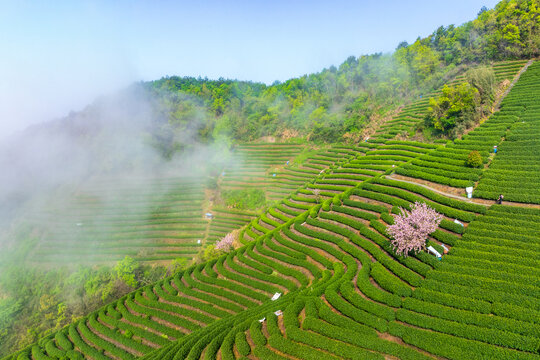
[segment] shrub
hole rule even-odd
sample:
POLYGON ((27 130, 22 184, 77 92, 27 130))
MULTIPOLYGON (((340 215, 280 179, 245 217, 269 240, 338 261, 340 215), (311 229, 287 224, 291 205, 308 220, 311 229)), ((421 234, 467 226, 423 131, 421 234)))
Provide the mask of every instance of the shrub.
POLYGON ((474 150, 469 153, 466 161, 466 165, 469 167, 478 168, 482 166, 483 162, 482 156, 481 155, 478 151, 474 150))

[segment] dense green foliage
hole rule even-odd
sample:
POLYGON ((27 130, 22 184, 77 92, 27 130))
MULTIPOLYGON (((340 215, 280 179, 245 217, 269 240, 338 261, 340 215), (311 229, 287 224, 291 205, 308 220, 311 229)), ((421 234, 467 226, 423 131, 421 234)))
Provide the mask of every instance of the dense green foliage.
MULTIPOLYGON (((497 85, 497 81, 495 71, 489 67, 482 66, 470 69, 466 74, 465 78, 468 83, 478 91, 479 98, 479 102, 478 102, 480 106, 489 106, 493 103, 497 85)), ((480 109, 484 112, 487 112, 486 109, 480 109)))
POLYGON ((467 83, 463 83, 456 86, 449 86, 445 85, 442 90, 442 94, 436 99, 431 98, 429 111, 426 119, 432 124, 435 129, 447 134, 459 125, 462 124, 467 127, 470 127, 474 121, 474 115, 476 111, 478 102, 478 91, 467 83))
POLYGON ((426 121, 428 126, 432 126, 437 132, 455 138, 462 134, 465 130, 471 128, 479 122, 482 117, 490 114, 497 86, 495 73, 492 68, 484 67, 477 67, 469 70, 465 75, 465 81, 454 85, 444 85, 438 98, 430 98, 426 121))
POLYGON ((62 267, 45 271, 38 269, 30 269, 14 264, 4 265, 0 274, 0 287, 4 295, 9 296, 0 301, 0 353, 23 347, 55 331, 111 301, 120 297, 142 285, 155 282, 167 274, 180 270, 185 263, 173 263, 170 267, 142 265, 127 257, 112 267, 106 266, 93 267, 81 266, 74 272, 62 267))
POLYGON ((467 157, 466 164, 467 166, 475 168, 478 168, 483 165, 483 160, 481 155, 479 151, 474 150, 472 151, 471 151, 467 157))
MULTIPOLYGON (((247 82, 171 77, 145 84, 159 99, 169 119, 169 124, 162 129, 172 139, 175 132, 183 130, 185 126, 197 125, 200 138, 208 140, 225 138, 243 140, 251 140, 264 136, 302 136, 317 141, 338 141, 346 133, 355 133, 362 129, 372 116, 384 111, 383 107, 394 104, 405 92, 407 73, 400 71, 401 67, 392 56, 379 54, 359 58, 351 57, 338 68, 332 67, 320 73, 289 80, 282 84, 277 83, 271 86, 247 82), (199 114, 195 124, 191 119, 194 114, 199 114), (396 87, 390 84, 401 84, 396 87)), ((174 149, 174 144, 170 143, 170 148, 174 149)))
POLYGON ((444 143, 448 135, 455 137, 467 130, 466 125, 473 126, 487 117, 495 110, 495 102, 515 77, 526 65, 529 60, 511 60, 492 63, 487 66, 472 66, 463 74, 457 76, 445 84, 452 89, 462 84, 469 84, 478 91, 478 96, 475 96, 476 110, 468 112, 469 118, 465 124, 460 117, 458 127, 451 128, 448 134, 434 128, 432 120, 440 121, 432 111, 438 107, 430 107, 430 101, 436 105, 442 93, 442 88, 437 89, 425 96, 421 96, 400 109, 398 113, 375 130, 374 138, 384 140, 393 139, 397 137, 401 139, 410 138, 415 138, 420 134, 426 140, 431 140, 434 135, 442 138, 433 140, 439 143, 444 143))
POLYGON ((494 9, 490 10, 482 8, 476 19, 457 27, 452 25, 446 27, 441 26, 429 37, 416 41, 411 48, 402 45, 398 50, 398 55, 414 67, 423 70, 429 74, 429 70, 433 71, 440 62, 447 64, 458 64, 484 60, 499 60, 519 57, 528 58, 538 56, 540 45, 540 37, 538 26, 538 19, 540 12, 538 1, 512 0, 503 0, 496 5, 494 9))
MULTIPOLYGON (((401 43, 393 54, 379 54, 357 57, 351 56, 337 68, 333 66, 318 73, 304 76, 268 86, 263 84, 222 79, 214 80, 174 76, 143 84, 150 92, 158 95, 159 110, 168 121, 156 134, 159 140, 157 144, 166 155, 183 146, 174 139, 176 135, 187 129, 196 129, 201 140, 224 139, 251 140, 264 136, 275 136, 287 138, 294 136, 306 137, 315 141, 340 141, 344 139, 357 139, 366 125, 392 108, 436 87, 463 65, 508 59, 530 58, 540 53, 540 32, 538 27, 540 8, 537 0, 503 0, 492 10, 481 11, 476 19, 459 26, 441 26, 434 33, 411 44, 401 43)), ((475 81, 473 76, 470 80, 473 87, 480 85, 484 88, 493 84, 475 81)), ((485 104, 492 95, 480 92, 480 100, 485 104)))
POLYGON ((266 201, 265 194, 262 189, 237 189, 235 190, 227 190, 223 191, 222 195, 224 199, 227 206, 233 208, 243 210, 250 209, 252 210, 257 209, 265 205, 266 201))
POLYGON ((483 116, 489 115, 491 110, 496 90, 496 78, 493 69, 486 67, 477 67, 469 70, 465 76, 465 81, 454 85, 444 85, 438 98, 429 98, 429 106, 426 118, 427 126, 432 126, 439 133, 455 138, 462 134, 465 130, 471 128, 479 122, 483 116))

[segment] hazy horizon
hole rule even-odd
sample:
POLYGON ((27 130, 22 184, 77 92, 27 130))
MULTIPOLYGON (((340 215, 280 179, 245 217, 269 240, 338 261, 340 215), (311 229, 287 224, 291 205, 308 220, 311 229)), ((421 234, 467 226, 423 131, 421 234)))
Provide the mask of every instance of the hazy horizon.
POLYGON ((0 15, 0 37, 4 55, 0 61, 0 139, 33 124, 63 117, 71 111, 80 111, 99 96, 111 94, 134 82, 158 79, 164 76, 186 76, 246 80, 270 84, 276 80, 281 81, 319 71, 332 65, 338 65, 351 55, 357 56, 379 52, 392 52, 401 41, 413 42, 417 37, 430 35, 439 25, 459 24, 474 19, 482 6, 493 7, 498 1, 479 1, 433 2, 425 0, 408 3, 394 1, 372 2, 347 0, 333 3, 300 1, 288 2, 236 1, 225 4, 214 1, 194 4, 168 1, 153 3, 143 1, 110 3, 103 1, 57 2, 53 4, 22 2, 15 4, 2 1, 0 15))

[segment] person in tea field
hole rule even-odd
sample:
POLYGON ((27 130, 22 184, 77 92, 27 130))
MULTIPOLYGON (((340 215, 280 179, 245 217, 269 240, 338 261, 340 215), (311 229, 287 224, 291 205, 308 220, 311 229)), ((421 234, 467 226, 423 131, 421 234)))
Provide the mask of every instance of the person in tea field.
POLYGON ((501 193, 496 201, 497 204, 502 204, 502 202, 504 197, 501 193))

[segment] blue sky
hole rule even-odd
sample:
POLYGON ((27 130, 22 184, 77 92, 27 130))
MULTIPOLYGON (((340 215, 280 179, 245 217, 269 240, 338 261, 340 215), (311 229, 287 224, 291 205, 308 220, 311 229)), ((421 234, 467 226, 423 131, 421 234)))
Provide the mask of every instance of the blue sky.
POLYGON ((441 25, 460 24, 474 18, 482 6, 493 8, 497 2, 493 0, 413 1, 316 0, 232 1, 139 1, 135 0, 95 1, 0 1, 0 138, 34 123, 64 116, 71 110, 80 110, 100 95, 113 92, 135 81, 157 79, 166 75, 221 77, 272 83, 318 71, 331 65, 338 65, 351 55, 357 56, 377 52, 391 52, 403 40, 413 42, 418 36, 425 37, 441 25))

